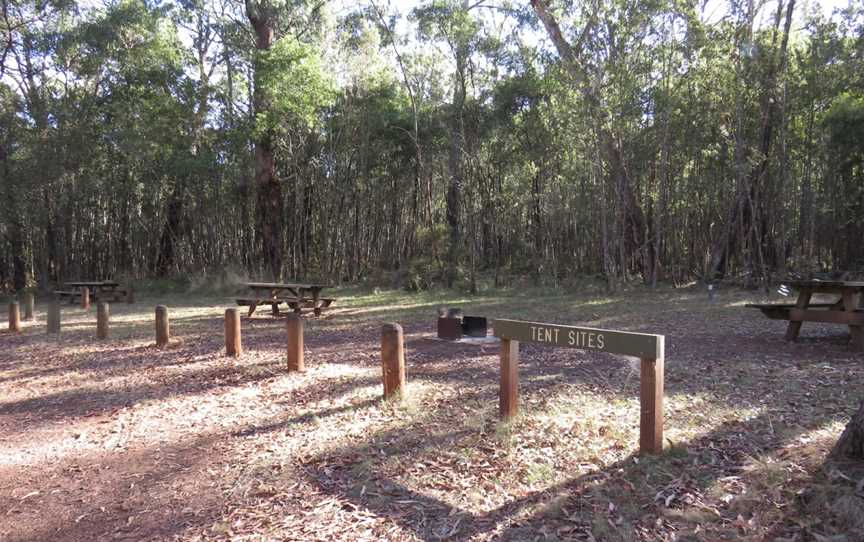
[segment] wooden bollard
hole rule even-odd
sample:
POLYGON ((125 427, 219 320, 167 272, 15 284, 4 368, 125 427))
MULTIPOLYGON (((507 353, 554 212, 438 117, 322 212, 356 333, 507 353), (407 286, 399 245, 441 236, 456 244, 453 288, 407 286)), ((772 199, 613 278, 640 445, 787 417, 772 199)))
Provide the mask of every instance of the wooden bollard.
POLYGON ((405 365, 403 341, 403 328, 397 323, 387 323, 382 326, 381 347, 383 387, 385 399, 402 397, 405 389, 405 365))
POLYGON ((226 354, 229 356, 239 357, 242 353, 241 328, 240 316, 237 308, 230 308, 225 310, 225 336, 226 354))
POLYGON ((104 302, 99 302, 97 305, 97 338, 101 340, 107 339, 109 334, 109 323, 110 309, 108 303, 104 302))
POLYGON ((16 300, 9 303, 9 315, 8 322, 9 330, 13 332, 21 332, 20 313, 19 304, 16 300))
POLYGON ((24 319, 27 321, 34 321, 34 303, 35 305, 34 295, 31 293, 26 293, 24 297, 24 319))
POLYGON ((56 335, 60 333, 61 318, 61 314, 59 301, 55 299, 49 305, 47 316, 47 333, 56 335))
POLYGON ((518 384, 519 341, 501 338, 500 367, 499 408, 500 417, 505 420, 509 419, 517 415, 519 407, 518 384))
POLYGON ((126 300, 127 304, 134 304, 135 302, 135 293, 133 287, 130 286, 128 290, 127 291, 126 300))
POLYGON ((289 371, 305 371, 304 356, 304 325, 302 317, 297 314, 290 314, 287 319, 286 327, 287 331, 287 367, 289 371))
POLYGON ((81 290, 81 303, 80 305, 82 309, 89 310, 90 306, 89 288, 86 287, 81 290))
POLYGON ((661 337, 658 346, 658 356, 649 358, 641 358, 640 385, 640 454, 660 454, 663 450, 664 396, 664 358, 665 340, 661 337))
POLYGON ((155 309, 156 344, 157 347, 163 347, 168 345, 169 341, 169 320, 167 307, 163 305, 158 305, 155 309))

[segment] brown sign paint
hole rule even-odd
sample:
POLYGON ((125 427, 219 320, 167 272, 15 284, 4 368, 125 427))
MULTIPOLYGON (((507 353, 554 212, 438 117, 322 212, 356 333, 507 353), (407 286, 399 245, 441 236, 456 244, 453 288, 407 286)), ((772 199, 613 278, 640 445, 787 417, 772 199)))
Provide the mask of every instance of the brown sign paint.
POLYGON ((645 358, 663 358, 663 336, 658 335, 579 327, 533 322, 502 319, 493 320, 494 335, 498 338, 557 346, 599 351, 645 358))

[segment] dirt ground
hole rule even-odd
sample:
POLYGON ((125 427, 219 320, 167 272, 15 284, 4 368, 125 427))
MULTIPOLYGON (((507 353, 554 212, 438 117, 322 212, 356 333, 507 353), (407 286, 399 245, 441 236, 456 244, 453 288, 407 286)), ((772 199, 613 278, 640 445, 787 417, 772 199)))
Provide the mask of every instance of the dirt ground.
POLYGON ((223 297, 141 295, 135 305, 113 304, 111 338, 95 340, 95 311, 65 305, 60 339, 46 335, 44 310, 17 335, 8 334, 5 314, 0 322, 0 538, 9 542, 123 540, 833 540, 864 540, 864 500, 856 491, 857 478, 840 468, 822 469, 823 458, 864 393, 864 355, 847 350, 848 331, 840 326, 805 324, 799 343, 783 342, 784 325, 742 306, 756 294, 726 291, 711 305, 702 290, 637 290, 611 298, 592 293, 502 292, 466 298, 453 294, 341 293, 327 317, 306 320, 306 372, 285 371, 285 320, 263 312, 243 321, 244 355, 236 360, 224 356, 222 314, 231 301, 223 297), (435 308, 457 304, 473 314, 657 333, 666 335, 666 452, 657 459, 637 456, 639 377, 635 360, 609 355, 523 344, 520 366, 521 416, 507 425, 497 420, 498 346, 460 345, 433 340, 435 308), (389 320, 405 327, 408 388, 403 402, 381 402, 380 325, 389 320), (159 302, 170 305, 172 344, 161 351, 154 346, 153 307, 159 302))

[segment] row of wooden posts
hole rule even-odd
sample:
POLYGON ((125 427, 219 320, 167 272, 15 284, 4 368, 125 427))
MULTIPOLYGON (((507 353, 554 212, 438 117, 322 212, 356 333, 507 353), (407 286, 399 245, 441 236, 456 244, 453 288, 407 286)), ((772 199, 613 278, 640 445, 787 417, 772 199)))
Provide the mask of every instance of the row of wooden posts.
MULTIPOLYGON (((100 301, 97 305, 97 338, 106 339, 108 335, 108 326, 109 308, 107 303, 100 301)), ((47 313, 47 326, 49 335, 59 333, 60 327, 60 304, 58 300, 54 300, 49 306, 47 313)), ((9 316, 8 321, 10 332, 21 332, 20 302, 12 300, 9 305, 9 316)), ((24 303, 24 321, 31 321, 35 320, 34 311, 35 300, 33 293, 27 293, 23 295, 24 303)), ((81 308, 87 310, 91 308, 89 290, 85 288, 81 291, 80 304, 81 308)), ((134 295, 130 289, 127 299, 128 304, 134 302, 134 295)))
MULTIPOLYGON (((506 420, 518 414, 518 376, 519 342, 523 341, 603 351, 639 357, 641 361, 640 388, 640 453, 661 453, 663 446, 664 336, 499 319, 495 321, 495 334, 501 341, 499 403, 499 413, 506 420)), ((385 398, 400 397, 404 394, 405 378, 404 338, 402 327, 394 323, 383 324, 381 335, 382 378, 385 398)), ((287 367, 289 371, 304 371, 304 321, 297 313, 287 316, 287 367)), ((241 321, 239 312, 235 307, 225 310, 224 327, 226 355, 236 357, 242 355, 241 321)), ((165 305, 155 306, 155 331, 157 348, 168 346, 170 338, 168 309, 165 305)), ((97 339, 107 339, 109 331, 109 305, 101 301, 97 307, 97 339)), ((60 304, 54 301, 48 311, 48 333, 60 333, 60 304)), ((11 330, 20 331, 19 302, 13 301, 9 307, 9 325, 11 330)), ((33 320, 33 297, 25 297, 25 318, 33 320)))
MULTIPOLYGON (((385 323, 382 328, 381 343, 382 377, 385 398, 394 398, 404 395, 405 379, 404 335, 401 325, 394 323, 385 323)), ((304 350, 304 321, 300 315, 289 314, 286 321, 287 343, 287 366, 289 371, 305 371, 304 350)), ((238 357, 243 353, 239 310, 230 308, 225 310, 225 337, 226 355, 238 357)), ((157 345, 159 330, 159 310, 157 306, 157 345)), ((167 316, 165 327, 167 335, 167 316)))
MULTIPOLYGON (((61 311, 59 302, 55 300, 50 303, 47 311, 46 324, 48 334, 59 334, 61 320, 60 315, 61 311)), ((97 305, 97 338, 102 339, 108 339, 109 305, 105 302, 99 302, 97 305)), ((8 327, 11 332, 20 332, 22 319, 20 312, 20 301, 13 301, 9 303, 8 322, 8 327)), ((27 293, 24 297, 24 321, 31 321, 35 320, 34 311, 34 295, 27 293)), ((86 307, 89 308, 89 301, 86 307)))
MULTIPOLYGON (((381 343, 384 393, 385 398, 400 396, 404 393, 405 380, 404 341, 402 326, 392 323, 383 325, 381 343)), ((298 314, 290 314, 287 318, 287 367, 289 371, 304 371, 304 321, 298 314)), ((227 356, 239 357, 242 353, 241 320, 239 311, 234 307, 225 310, 225 347, 227 356)), ((170 326, 168 308, 159 304, 155 309, 155 325, 156 347, 166 347, 170 340, 170 326)), ((100 301, 97 305, 97 338, 103 340, 109 337, 110 308, 108 303, 100 301)), ((58 334, 60 330, 60 304, 55 301, 50 304, 47 319, 47 330, 49 334, 58 334)), ((21 332, 21 323, 19 301, 12 301, 9 306, 9 329, 14 332, 21 332)), ((32 294, 26 294, 25 299, 25 320, 34 320, 34 302, 32 294)))

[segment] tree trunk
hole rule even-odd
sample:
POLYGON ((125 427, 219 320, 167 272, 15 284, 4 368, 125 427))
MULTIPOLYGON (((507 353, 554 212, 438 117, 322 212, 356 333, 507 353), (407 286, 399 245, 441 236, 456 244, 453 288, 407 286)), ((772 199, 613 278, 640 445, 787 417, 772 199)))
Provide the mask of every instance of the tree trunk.
MULTIPOLYGON (((769 169, 774 132, 778 119, 778 100, 776 93, 777 78, 784 73, 787 59, 787 48, 795 0, 789 0, 786 8, 785 23, 779 50, 775 50, 765 74, 762 86, 759 150, 758 161, 752 160, 753 165, 738 192, 727 218, 727 226, 713 244, 711 263, 708 273, 708 278, 717 278, 722 276, 735 247, 743 245, 748 235, 753 240, 752 252, 757 255, 751 258, 751 264, 765 268, 762 259, 762 240, 757 227, 762 216, 755 216, 762 208, 763 185, 769 169)), ((782 14, 783 0, 778 0, 778 9, 775 18, 775 40, 782 14)), ((747 160, 744 155, 736 156, 736 162, 741 168, 747 160)), ((739 110, 739 116, 744 114, 739 110)))
POLYGON ((862 401, 858 409, 854 414, 829 455, 829 459, 839 460, 840 459, 851 459, 864 460, 864 401, 862 401))
POLYGON ((466 94, 465 72, 467 65, 467 48, 461 44, 457 47, 456 56, 456 65, 457 69, 453 95, 450 150, 448 163, 449 177, 449 184, 446 196, 446 218, 450 233, 450 242, 446 282, 448 287, 452 287, 455 281, 460 258, 461 230, 460 217, 461 213, 462 169, 462 158, 464 139, 463 111, 466 94))
POLYGON ((156 268, 156 272, 159 277, 167 277, 174 271, 176 250, 175 245, 180 232, 180 226, 183 213, 183 196, 179 187, 175 187, 168 201, 166 212, 166 221, 160 238, 159 247, 159 254, 156 268))
MULTIPOLYGON (((601 86, 589 80, 589 73, 579 60, 583 43, 592 31, 595 17, 591 17, 582 30, 575 44, 571 45, 563 36, 557 21, 543 0, 531 0, 532 7, 545 28, 566 68, 576 84, 590 111, 590 119, 597 142, 597 149, 606 163, 611 183, 615 188, 620 215, 615 223, 620 227, 619 235, 612 235, 622 243, 619 247, 620 261, 617 270, 622 276, 626 275, 629 259, 635 253, 639 259, 640 271, 645 272, 645 263, 646 221, 644 212, 636 196, 626 165, 623 144, 609 126, 608 113, 605 109, 598 90, 601 86)), ((607 277, 611 290, 614 283, 614 277, 607 277)))
POLYGON ((538 166, 537 170, 532 180, 532 187, 531 191, 532 201, 532 238, 530 241, 532 248, 535 265, 533 266, 532 272, 535 284, 540 285, 545 260, 544 255, 545 238, 542 222, 542 203, 541 199, 542 185, 541 177, 544 173, 545 164, 542 161, 538 166))
MULTIPOLYGON (((275 173, 275 160, 272 127, 264 126, 259 128, 255 144, 255 180, 257 188, 259 221, 258 227, 261 244, 261 260, 271 274, 273 280, 280 280, 282 273, 282 187, 275 173)), ((271 90, 267 87, 262 56, 271 48, 274 38, 274 15, 265 1, 254 7, 252 1, 246 0, 247 16, 255 32, 257 55, 253 66, 254 74, 253 108, 257 118, 265 117, 272 105, 271 90)), ((273 122, 268 119, 265 123, 273 122)))
POLYGON ((19 203, 18 187, 13 183, 11 170, 7 153, 4 146, 0 145, 0 160, 3 174, 2 178, 7 190, 6 197, 6 207, 8 214, 7 222, 8 240, 10 245, 13 274, 12 275, 12 283, 14 290, 19 291, 26 287, 27 282, 25 253, 24 228, 19 203))

